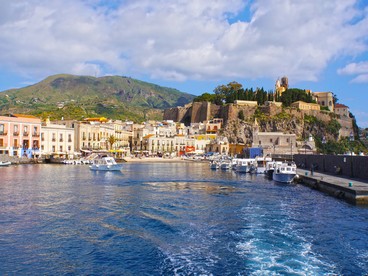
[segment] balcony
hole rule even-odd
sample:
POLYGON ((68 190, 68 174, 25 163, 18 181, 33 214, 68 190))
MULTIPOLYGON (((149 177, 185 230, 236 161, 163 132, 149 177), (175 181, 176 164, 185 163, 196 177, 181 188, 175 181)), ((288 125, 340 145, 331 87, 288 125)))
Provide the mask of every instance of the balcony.
POLYGON ((0 136, 6 136, 7 134, 7 132, 0 132, 0 136))
POLYGON ((63 139, 59 139, 59 142, 63 142, 63 139))
POLYGON ((56 142, 56 139, 54 138, 52 138, 52 142, 56 142))
POLYGON ((29 136, 29 132, 23 132, 23 136, 29 136))
POLYGON ((39 137, 40 135, 40 134, 35 132, 35 133, 32 134, 33 137, 39 137))
POLYGON ((19 136, 19 132, 13 132, 13 136, 19 136))

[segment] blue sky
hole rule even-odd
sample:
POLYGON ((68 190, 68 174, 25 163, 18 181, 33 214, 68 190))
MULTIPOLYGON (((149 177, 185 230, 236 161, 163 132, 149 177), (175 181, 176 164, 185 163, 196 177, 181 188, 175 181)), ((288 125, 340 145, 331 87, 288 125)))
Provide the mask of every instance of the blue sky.
POLYGON ((368 127, 368 0, 362 0, 251 0, 214 0, 210 1, 190 0, 52 0, 20 0, 16 1, 0 0, 0 91, 34 84, 50 75, 62 73, 97 76, 122 75, 174 88, 196 95, 213 91, 216 86, 234 81, 241 83, 245 88, 258 87, 272 90, 277 79, 286 75, 292 88, 311 89, 315 92, 330 91, 337 95, 340 103, 347 105, 355 116, 360 127, 368 127))

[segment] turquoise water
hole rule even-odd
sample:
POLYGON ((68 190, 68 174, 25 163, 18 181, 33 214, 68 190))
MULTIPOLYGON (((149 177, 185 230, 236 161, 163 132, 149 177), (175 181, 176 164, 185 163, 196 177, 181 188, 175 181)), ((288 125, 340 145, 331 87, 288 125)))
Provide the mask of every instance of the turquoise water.
POLYGON ((368 271, 368 209, 348 204, 300 185, 280 185, 261 176, 209 170, 208 164, 196 163, 126 163, 122 172, 92 172, 85 166, 61 165, 25 165, 0 168, 0 275, 23 275, 189 275, 366 275, 368 271))

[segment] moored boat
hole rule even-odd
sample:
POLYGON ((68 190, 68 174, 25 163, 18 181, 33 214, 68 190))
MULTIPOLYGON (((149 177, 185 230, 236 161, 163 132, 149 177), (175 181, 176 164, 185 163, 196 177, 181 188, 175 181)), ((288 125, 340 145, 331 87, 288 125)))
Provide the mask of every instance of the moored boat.
POLYGON ((99 157, 92 160, 92 164, 89 166, 91 170, 98 171, 119 171, 121 170, 123 165, 121 164, 116 163, 115 159, 112 157, 105 156, 103 157, 99 157))
POLYGON ((11 162, 9 161, 5 162, 7 161, 0 161, 0 166, 7 166, 11 165, 11 162))
POLYGON ((268 161, 267 163, 266 161, 265 174, 269 179, 273 179, 273 174, 276 167, 278 165, 282 164, 282 162, 278 161, 268 161))
POLYGON ((281 162, 281 164, 276 164, 276 166, 273 172, 273 180, 278 182, 287 183, 291 183, 294 179, 296 175, 296 164, 293 162, 281 162))
POLYGON ((216 170, 219 168, 219 164, 218 161, 214 160, 212 162, 211 160, 210 167, 212 170, 216 170))

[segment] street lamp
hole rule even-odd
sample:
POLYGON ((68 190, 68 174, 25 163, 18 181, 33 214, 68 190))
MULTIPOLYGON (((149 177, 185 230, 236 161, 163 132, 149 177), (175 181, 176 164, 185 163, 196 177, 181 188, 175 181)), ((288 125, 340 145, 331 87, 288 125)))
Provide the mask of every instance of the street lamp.
POLYGON ((352 150, 353 150, 352 144, 354 141, 354 136, 353 132, 351 132, 349 137, 350 145, 351 162, 351 177, 354 177, 353 166, 353 154, 352 150))
POLYGON ((325 145, 327 141, 326 142, 326 138, 324 135, 322 139, 322 143, 323 149, 322 147, 323 159, 323 172, 325 172, 325 145))

